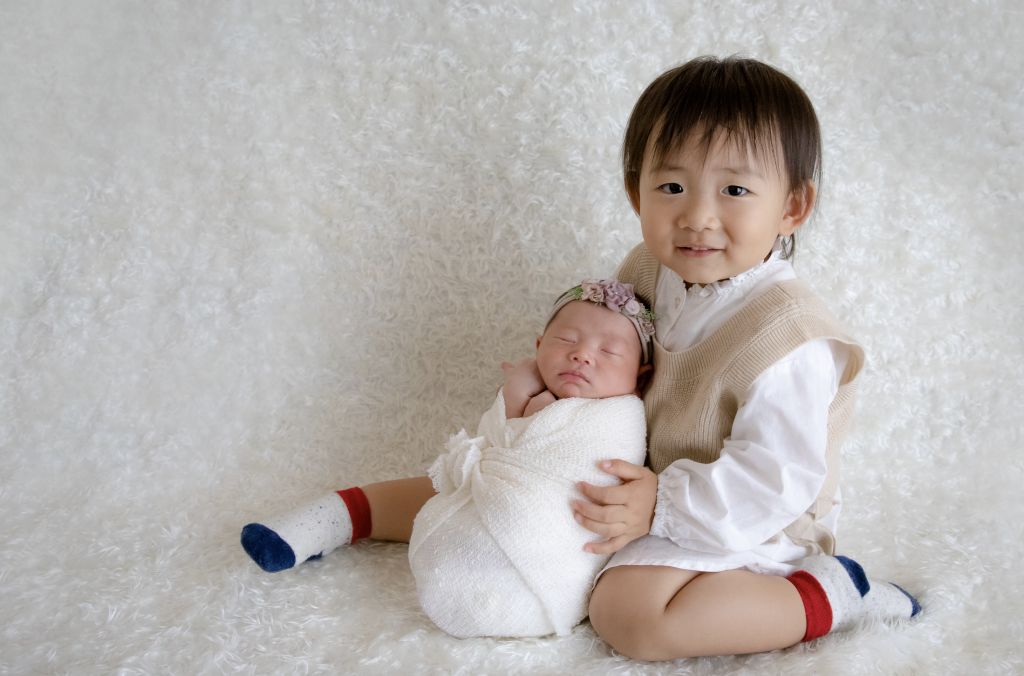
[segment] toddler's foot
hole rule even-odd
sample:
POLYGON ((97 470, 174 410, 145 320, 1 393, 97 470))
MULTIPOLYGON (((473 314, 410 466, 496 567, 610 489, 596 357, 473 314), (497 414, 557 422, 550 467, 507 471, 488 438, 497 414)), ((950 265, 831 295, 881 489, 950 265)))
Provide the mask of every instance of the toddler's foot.
POLYGON ((361 489, 355 487, 328 495, 308 505, 283 515, 244 526, 241 536, 242 547, 265 572, 276 572, 290 568, 298 563, 315 558, 370 534, 370 515, 368 503, 361 489))
POLYGON ((846 629, 861 620, 869 618, 892 619, 900 618, 907 619, 916 615, 921 611, 921 606, 912 596, 894 584, 869 580, 859 564, 845 556, 815 556, 805 560, 802 568, 788 578, 801 595, 807 614, 807 630, 804 641, 811 640, 836 630, 846 629))

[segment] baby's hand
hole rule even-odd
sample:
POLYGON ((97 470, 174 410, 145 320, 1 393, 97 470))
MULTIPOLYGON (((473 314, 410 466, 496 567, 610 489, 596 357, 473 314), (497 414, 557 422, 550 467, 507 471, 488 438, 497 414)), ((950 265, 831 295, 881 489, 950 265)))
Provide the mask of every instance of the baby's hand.
POLYGON ((547 389, 541 377, 535 358, 525 358, 514 366, 508 362, 502 362, 501 366, 506 375, 504 386, 504 396, 506 407, 506 418, 516 418, 524 416, 524 411, 531 399, 547 389))
POLYGON ((657 496, 658 478, 652 471, 645 467, 619 460, 605 460, 600 463, 601 469, 622 479, 623 483, 617 486, 601 487, 579 481, 579 489, 591 502, 577 500, 572 503, 576 520, 588 530, 607 537, 607 541, 596 543, 586 543, 584 550, 596 554, 609 554, 617 551, 633 540, 649 532, 652 524, 657 496))
POLYGON ((523 417, 528 417, 540 411, 547 406, 558 400, 550 391, 546 390, 530 399, 523 413, 523 417))
POLYGON ((506 390, 514 390, 516 394, 520 394, 529 397, 533 397, 543 392, 546 388, 534 358, 524 358, 516 366, 508 362, 502 362, 501 367, 505 373, 506 377, 504 386, 506 390))

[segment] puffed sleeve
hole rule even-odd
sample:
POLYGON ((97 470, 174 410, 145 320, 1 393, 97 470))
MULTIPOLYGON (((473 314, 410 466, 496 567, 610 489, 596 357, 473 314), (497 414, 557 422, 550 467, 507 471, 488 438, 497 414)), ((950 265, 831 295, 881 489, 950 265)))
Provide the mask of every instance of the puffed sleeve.
POLYGON ((725 440, 719 460, 708 464, 679 459, 659 475, 658 496, 651 533, 669 539, 684 548, 714 553, 746 551, 764 542, 792 523, 813 504, 825 481, 827 471, 825 458, 829 406, 838 389, 839 376, 845 368, 846 349, 838 343, 822 339, 808 342, 761 374, 754 382, 736 414, 730 436, 725 440))

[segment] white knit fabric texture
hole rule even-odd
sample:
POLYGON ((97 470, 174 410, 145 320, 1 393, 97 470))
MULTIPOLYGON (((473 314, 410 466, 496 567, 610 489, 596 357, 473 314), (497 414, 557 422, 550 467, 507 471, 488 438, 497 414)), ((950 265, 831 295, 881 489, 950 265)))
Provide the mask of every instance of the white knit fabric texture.
POLYGON ((312 556, 329 553, 338 547, 350 543, 353 530, 350 516, 345 502, 335 491, 326 496, 286 514, 259 522, 273 531, 292 547, 297 565, 312 556))
POLYGON ((587 606, 594 577, 610 557, 583 552, 584 543, 603 539, 580 526, 573 518, 571 501, 582 496, 575 487, 579 480, 602 486, 614 485, 618 479, 598 469, 599 460, 618 458, 641 465, 645 454, 645 422, 642 402, 632 395, 600 400, 573 398, 560 400, 531 417, 526 428, 504 418, 504 399, 500 392, 492 408, 481 419, 477 437, 471 439, 464 430, 450 438, 446 450, 429 470, 438 495, 428 501, 416 519, 408 553, 421 603, 431 620, 456 637, 565 635, 588 614, 587 606))

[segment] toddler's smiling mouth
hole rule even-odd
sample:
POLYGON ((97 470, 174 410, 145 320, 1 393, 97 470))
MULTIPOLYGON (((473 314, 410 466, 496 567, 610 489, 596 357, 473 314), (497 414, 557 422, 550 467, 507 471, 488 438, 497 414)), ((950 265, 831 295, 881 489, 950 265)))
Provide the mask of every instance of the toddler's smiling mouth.
POLYGON ((690 257, 703 257, 711 255, 720 251, 720 249, 704 246, 680 246, 676 249, 685 256, 690 257))

